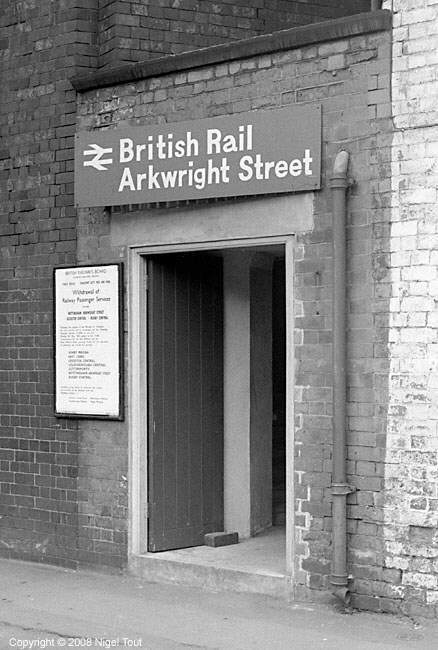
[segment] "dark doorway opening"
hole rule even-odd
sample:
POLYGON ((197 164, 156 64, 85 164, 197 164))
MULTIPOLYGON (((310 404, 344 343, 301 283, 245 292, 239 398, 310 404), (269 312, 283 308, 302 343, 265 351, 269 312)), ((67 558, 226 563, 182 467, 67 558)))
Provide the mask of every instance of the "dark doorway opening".
POLYGON ((223 530, 239 532, 240 539, 268 531, 273 526, 282 527, 286 522, 286 301, 285 256, 283 244, 257 247, 155 255, 148 258, 147 336, 148 346, 148 550, 154 552, 204 545, 204 534, 223 530))

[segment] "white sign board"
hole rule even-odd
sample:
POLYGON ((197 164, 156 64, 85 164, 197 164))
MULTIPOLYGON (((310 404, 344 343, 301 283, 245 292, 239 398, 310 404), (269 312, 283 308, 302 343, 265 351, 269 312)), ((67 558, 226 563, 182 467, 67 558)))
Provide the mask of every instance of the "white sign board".
POLYGON ((57 416, 98 417, 122 419, 121 342, 121 266, 117 264, 56 268, 54 273, 55 329, 55 411, 57 416))

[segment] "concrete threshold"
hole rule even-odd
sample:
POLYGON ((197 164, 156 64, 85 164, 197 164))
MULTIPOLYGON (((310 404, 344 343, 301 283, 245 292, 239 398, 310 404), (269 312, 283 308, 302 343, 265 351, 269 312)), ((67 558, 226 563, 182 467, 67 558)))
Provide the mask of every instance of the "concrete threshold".
POLYGON ((285 533, 284 528, 275 527, 264 533, 230 546, 215 548, 204 546, 154 553, 148 553, 133 557, 130 563, 130 572, 150 582, 182 585, 201 588, 211 591, 223 591, 262 594, 277 598, 288 599, 291 595, 292 582, 286 571, 285 548, 285 533))

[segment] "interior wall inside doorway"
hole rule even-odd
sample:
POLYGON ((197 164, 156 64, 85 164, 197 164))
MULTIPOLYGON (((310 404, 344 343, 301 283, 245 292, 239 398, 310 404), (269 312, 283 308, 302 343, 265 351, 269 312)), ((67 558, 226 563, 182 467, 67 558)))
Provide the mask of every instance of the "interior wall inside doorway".
POLYGON ((284 251, 280 248, 267 247, 263 249, 235 249, 224 252, 224 482, 225 529, 239 532, 240 537, 245 538, 267 529, 273 524, 285 524, 285 514, 285 335, 284 251), (279 362, 273 364, 274 354, 279 362), (273 394, 278 388, 279 396, 273 394))
POLYGON ((285 259, 277 256, 273 263, 272 282, 272 400, 272 522, 276 526, 285 525, 286 515, 286 300, 285 259))

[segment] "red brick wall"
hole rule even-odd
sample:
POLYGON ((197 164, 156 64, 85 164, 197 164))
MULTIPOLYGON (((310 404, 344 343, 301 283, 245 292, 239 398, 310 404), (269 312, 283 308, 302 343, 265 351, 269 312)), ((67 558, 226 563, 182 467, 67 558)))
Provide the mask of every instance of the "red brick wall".
POLYGON ((370 10, 370 0, 337 0, 333 1, 327 0, 265 0, 258 13, 261 21, 261 33, 267 33, 288 27, 297 26, 328 19, 336 18, 370 10))
POLYGON ((212 0, 147 0, 100 0, 100 66, 105 67, 164 55, 177 53, 267 33, 278 30, 370 10, 370 0, 256 0, 236 0, 232 2, 216 2, 212 0))
POLYGON ((76 212, 73 206, 73 142, 76 114, 76 95, 68 80, 68 76, 96 62, 95 25, 97 13, 90 0, 54 3, 48 0, 16 1, 2 2, 0 29, 2 96, 0 107, 1 153, 0 168, 0 374, 0 554, 74 565, 78 546, 77 496, 78 444, 75 421, 55 419, 53 415, 52 330, 52 267, 56 264, 74 264, 76 260, 76 212))

